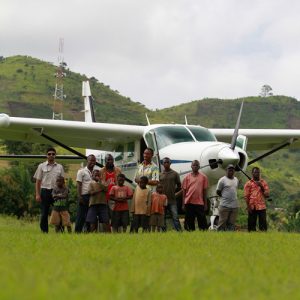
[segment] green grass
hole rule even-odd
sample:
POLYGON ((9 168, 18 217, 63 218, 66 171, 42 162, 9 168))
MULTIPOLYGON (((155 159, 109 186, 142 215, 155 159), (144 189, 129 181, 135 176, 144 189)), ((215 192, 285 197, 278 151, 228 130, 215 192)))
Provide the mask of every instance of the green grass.
POLYGON ((299 235, 270 232, 251 234, 239 232, 232 233, 200 232, 178 234, 174 231, 164 234, 112 235, 114 234, 74 235, 62 234, 58 235, 51 231, 49 235, 44 235, 39 232, 37 223, 29 223, 6 217, 0 217, 0 255, 1 259, 0 270, 0 299, 68 299, 149 299, 202 299, 210 297, 210 299, 299 299, 300 260, 299 249, 300 244, 299 235))

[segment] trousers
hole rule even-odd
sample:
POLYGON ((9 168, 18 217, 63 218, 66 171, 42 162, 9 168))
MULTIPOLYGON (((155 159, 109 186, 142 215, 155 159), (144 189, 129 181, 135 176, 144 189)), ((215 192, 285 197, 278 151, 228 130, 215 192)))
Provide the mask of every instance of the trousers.
POLYGON ((258 217, 259 229, 261 231, 267 231, 266 211, 266 209, 262 209, 264 210, 252 210, 251 213, 248 213, 248 230, 249 232, 254 231, 256 231, 257 219, 258 217))
POLYGON ((221 206, 219 208, 219 216, 218 227, 218 231, 234 231, 235 229, 235 223, 237 218, 238 212, 238 208, 232 208, 221 206))
POLYGON ((189 231, 195 231, 195 219, 197 219, 199 229, 202 230, 206 230, 208 227, 204 209, 204 205, 190 204, 186 204, 185 207, 186 212, 185 215, 186 229, 189 231))
POLYGON ((45 233, 48 233, 48 218, 51 205, 53 204, 52 189, 48 189, 42 188, 41 191, 41 202, 40 207, 41 209, 40 226, 41 231, 45 233))

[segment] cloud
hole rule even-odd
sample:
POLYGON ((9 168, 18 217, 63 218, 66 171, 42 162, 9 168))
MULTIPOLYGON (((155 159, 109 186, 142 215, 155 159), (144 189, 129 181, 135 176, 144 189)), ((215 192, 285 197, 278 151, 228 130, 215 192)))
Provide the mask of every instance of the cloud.
POLYGON ((191 1, 167 0, 163 1, 125 0, 47 1, 28 0, 23 2, 15 0, 2 0, 0 15, 0 40, 2 55, 6 56, 18 54, 29 55, 48 61, 55 62, 58 55, 58 39, 63 36, 65 42, 64 57, 71 70, 94 77, 136 101, 140 101, 150 108, 160 108, 207 97, 232 98, 258 94, 263 84, 271 84, 275 94, 290 95, 299 98, 300 92, 297 81, 300 58, 298 54, 300 21, 297 14, 300 8, 300 3, 294 0, 262 1, 215 0, 191 1))

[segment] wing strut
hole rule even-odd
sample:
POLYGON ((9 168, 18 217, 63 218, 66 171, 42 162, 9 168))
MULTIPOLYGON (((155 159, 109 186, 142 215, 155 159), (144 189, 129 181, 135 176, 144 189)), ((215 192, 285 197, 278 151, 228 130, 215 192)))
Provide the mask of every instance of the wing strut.
POLYGON ((161 162, 159 153, 157 141, 155 132, 153 130, 154 139, 155 143, 157 150, 156 148, 157 152, 157 160, 158 162, 159 172, 162 172, 161 167, 161 162))
MULTIPOLYGON (((51 137, 42 132, 39 128, 34 128, 34 130, 38 132, 41 136, 52 142, 56 144, 73 153, 82 158, 87 159, 87 156, 75 150, 51 137)), ((100 167, 103 167, 103 165, 96 162, 96 165, 100 167)))
POLYGON ((248 161, 248 165, 250 165, 276 152, 280 150, 285 147, 290 145, 298 139, 291 138, 293 139, 290 139, 289 141, 278 146, 269 151, 254 159, 249 162, 248 161))
MULTIPOLYGON (((62 143, 51 137, 42 132, 42 130, 38 128, 34 128, 41 136, 54 143, 75 154, 78 156, 87 160, 87 156, 62 143)), ((133 182, 132 180, 126 177, 125 176, 125 180, 130 183, 132 184, 133 182)), ((102 168, 103 167, 104 167, 103 165, 97 162, 96 161, 96 165, 102 168)))

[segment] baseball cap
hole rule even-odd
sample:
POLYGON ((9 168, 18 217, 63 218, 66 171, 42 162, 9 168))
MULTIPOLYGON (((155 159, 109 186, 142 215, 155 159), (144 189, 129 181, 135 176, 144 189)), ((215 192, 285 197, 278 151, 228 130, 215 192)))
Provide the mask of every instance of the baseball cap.
POLYGON ((235 166, 231 164, 230 164, 225 168, 228 169, 232 169, 230 168, 235 169, 235 166))

